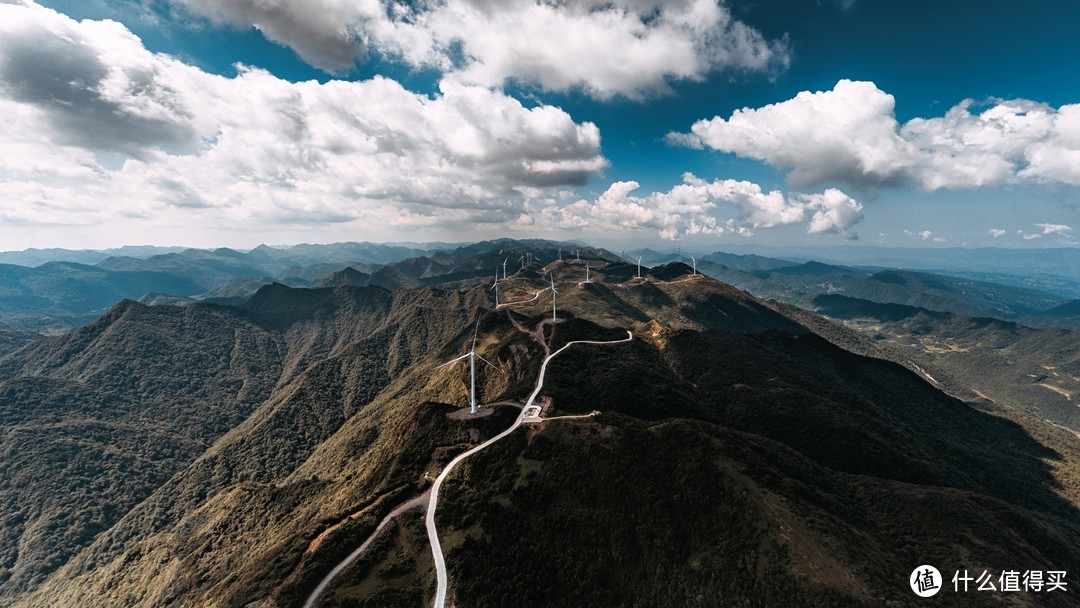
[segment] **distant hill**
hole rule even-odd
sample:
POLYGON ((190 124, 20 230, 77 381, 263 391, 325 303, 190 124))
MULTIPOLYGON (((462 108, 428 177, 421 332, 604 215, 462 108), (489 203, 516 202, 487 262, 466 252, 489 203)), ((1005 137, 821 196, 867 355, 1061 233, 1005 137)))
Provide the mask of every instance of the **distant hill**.
POLYGON ((42 249, 33 248, 20 251, 10 251, 0 252, 0 264, 12 264, 32 267, 51 262, 69 262, 92 265, 113 256, 124 256, 140 258, 144 258, 160 254, 182 251, 182 247, 126 246, 121 248, 100 250, 74 250, 58 248, 42 249))
MULTIPOLYGON (((1075 403, 1080 395, 1080 333, 1056 328, 1034 329, 1015 323, 988 318, 975 318, 893 304, 881 304, 839 295, 818 295, 813 301, 819 313, 844 321, 849 326, 895 347, 900 356, 913 360, 927 370, 939 370, 947 374, 950 380, 1001 406, 1019 409, 1080 431, 1080 413, 1075 403)), ((946 381, 944 375, 930 371, 931 377, 940 384, 946 381)))
POLYGON ((712 276, 749 290, 763 297, 776 297, 784 301, 807 303, 810 297, 823 294, 838 294, 879 303, 893 303, 970 316, 991 316, 1004 319, 1017 319, 1034 314, 1061 303, 1062 298, 1041 291, 938 274, 889 269, 847 267, 812 261, 801 264, 749 273, 725 266, 708 263, 698 268, 712 276))
POLYGON ((725 265, 733 269, 749 272, 777 269, 796 265, 798 263, 751 254, 741 255, 722 252, 715 252, 702 258, 707 261, 725 265))
POLYGON ((850 245, 830 247, 773 247, 738 242, 725 245, 729 252, 741 254, 757 254, 776 258, 803 261, 815 260, 838 265, 889 267, 923 271, 1003 283, 1051 292, 1063 297, 1080 298, 1080 248, 1018 248, 898 247, 850 245))
POLYGON ((1042 312, 1040 316, 1055 317, 1080 317, 1080 299, 1074 299, 1042 312))
POLYGON ((276 248, 263 245, 247 252, 231 249, 121 248, 104 258, 105 252, 73 252, 66 250, 29 250, 23 253, 31 257, 77 257, 95 261, 95 266, 70 262, 50 262, 34 267, 0 264, 0 328, 45 332, 63 331, 88 323, 123 298, 139 299, 153 292, 159 304, 169 298, 191 298, 223 304, 239 304, 262 286, 277 282, 298 286, 314 286, 333 274, 350 267, 370 275, 369 283, 389 290, 430 285, 458 286, 483 276, 493 276, 496 267, 512 256, 515 262, 526 253, 548 261, 557 258, 560 251, 579 250, 594 257, 610 256, 602 250, 551 241, 503 239, 462 246, 456 245, 445 251, 431 251, 408 246, 367 243, 344 243, 276 248))
POLYGON ((372 276, 349 267, 339 271, 334 273, 316 284, 316 287, 332 287, 345 285, 358 286, 367 286, 372 276))
POLYGON ((145 271, 117 271, 68 262, 50 262, 34 268, 12 265, 0 265, 0 328, 36 330, 47 329, 67 329, 87 323, 124 298, 137 299, 150 292, 154 292, 180 296, 192 296, 203 291, 199 285, 183 277, 161 272, 145 271))

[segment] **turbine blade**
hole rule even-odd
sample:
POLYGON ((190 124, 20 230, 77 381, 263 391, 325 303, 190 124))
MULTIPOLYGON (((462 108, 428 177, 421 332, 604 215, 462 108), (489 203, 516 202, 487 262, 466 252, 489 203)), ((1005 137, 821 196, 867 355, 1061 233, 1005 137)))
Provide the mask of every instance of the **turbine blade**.
POLYGON ((476 357, 482 361, 486 363, 493 368, 498 370, 499 368, 489 361, 484 358, 480 355, 476 353, 476 357))
POLYGON ((442 364, 437 367, 437 369, 443 367, 450 365, 467 357, 471 354, 467 353, 456 358, 442 364))

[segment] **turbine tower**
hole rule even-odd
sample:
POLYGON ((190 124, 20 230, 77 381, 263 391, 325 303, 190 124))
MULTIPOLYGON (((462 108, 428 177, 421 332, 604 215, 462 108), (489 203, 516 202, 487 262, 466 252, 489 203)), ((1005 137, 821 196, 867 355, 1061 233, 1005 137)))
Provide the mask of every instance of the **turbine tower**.
POLYGON ((475 414, 477 410, 476 387, 475 360, 478 358, 493 368, 498 369, 491 363, 476 353, 475 349, 477 337, 478 325, 480 319, 478 315, 474 332, 471 350, 467 353, 438 366, 443 367, 451 365, 467 357, 470 359, 470 370, 471 388, 470 386, 471 405, 470 413, 475 414))
POLYGON ((549 275, 551 283, 552 298, 553 320, 554 322, 557 318, 556 307, 556 296, 558 292, 555 286, 554 282, 553 275, 549 275))
POLYGON ((641 277, 641 262, 642 258, 640 255, 637 260, 637 278, 640 279, 641 277))
POLYGON ((524 254, 519 258, 519 262, 521 265, 521 270, 523 270, 525 264, 525 260, 526 256, 524 254))
POLYGON ((502 262, 503 270, 503 277, 505 280, 508 276, 507 273, 507 269, 506 269, 508 258, 505 258, 503 264, 502 262))
POLYGON ((693 276, 697 277, 696 266, 696 259, 695 257, 691 257, 693 265, 693 276))
POLYGON ((494 290, 495 294, 495 299, 496 307, 500 306, 499 297, 498 272, 498 267, 496 270, 494 283, 488 290, 494 290))
POLYGON ((562 260, 561 256, 562 250, 560 247, 558 250, 558 260, 560 261, 562 260))
POLYGON ((587 283, 590 282, 590 270, 588 262, 586 264, 586 278, 585 282, 587 283))

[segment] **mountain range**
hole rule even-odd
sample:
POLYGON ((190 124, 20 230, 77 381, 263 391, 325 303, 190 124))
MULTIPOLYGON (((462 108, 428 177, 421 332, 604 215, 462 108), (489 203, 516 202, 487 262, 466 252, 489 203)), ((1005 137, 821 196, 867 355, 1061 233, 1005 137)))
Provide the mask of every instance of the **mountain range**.
MULTIPOLYGON (((1075 334, 835 293, 796 292, 824 277, 891 296, 895 283, 846 271, 748 259, 742 271, 720 261, 698 263, 698 270, 737 272, 791 298, 767 300, 673 262, 640 269, 605 250, 558 243, 499 241, 426 254, 376 268, 349 265, 301 288, 274 281, 227 302, 161 299, 157 306, 124 299, 89 324, 52 337, 0 332, 0 606, 302 606, 325 575, 359 546, 395 508, 422 496, 451 459, 512 425, 535 389, 542 416, 465 460, 447 478, 435 513, 454 604, 474 606, 653 605, 871 606, 912 604, 907 577, 918 564, 970 570, 1067 569, 1080 561, 1080 446, 1069 404, 1028 399, 1070 390, 1077 374, 1075 334), (477 363, 480 415, 468 415, 468 367, 443 365, 474 344, 489 365, 477 363), (493 270, 509 257, 498 298, 491 288, 493 270), (1010 380, 1038 367, 1046 377, 1023 385, 1010 380), (558 322, 551 320, 551 283, 557 286, 558 322)), ((421 509, 401 513, 318 597, 319 606, 428 606, 437 583, 421 509)), ((919 272, 898 276, 949 306, 993 307, 1021 315, 1045 297, 1020 289, 998 298, 977 285, 958 295, 919 272)), ((1006 605, 1010 596, 941 593, 941 605, 1006 605)), ((1073 606, 1071 593, 1038 595, 1039 605, 1073 606)), ((102 272, 165 272, 175 256, 145 268, 102 272)))

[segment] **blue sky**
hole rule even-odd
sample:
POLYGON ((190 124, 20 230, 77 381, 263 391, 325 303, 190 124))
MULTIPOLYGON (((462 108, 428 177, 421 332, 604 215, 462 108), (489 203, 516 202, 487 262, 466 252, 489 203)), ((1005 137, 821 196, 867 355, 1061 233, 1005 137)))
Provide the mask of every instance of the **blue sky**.
POLYGON ((0 166, 5 208, 0 206, 0 249, 47 246, 103 247, 134 243, 253 246, 258 243, 351 240, 464 240, 501 235, 563 237, 610 243, 678 242, 722 249, 725 242, 827 246, 854 242, 895 246, 1076 246, 1080 129, 1070 105, 1080 103, 1080 82, 1075 77, 1080 41, 1069 29, 1080 13, 1072 3, 962 3, 839 1, 674 2, 568 3, 539 10, 530 2, 433 1, 399 6, 397 16, 385 2, 373 13, 330 0, 304 0, 262 12, 246 1, 44 1, 11 5, 0 72, 1 101, 28 118, 21 127, 2 122, 0 136, 22 161, 0 166), (12 67, 35 43, 53 49, 72 70, 100 68, 101 80, 23 73, 12 67), (306 135, 277 140, 281 118, 294 118, 306 135), (58 93, 43 82, 81 83, 79 91, 58 93), (587 44, 598 33, 613 32, 609 46, 587 44), (60 30, 77 44, 45 45, 60 30), (104 140, 94 125, 116 119, 104 140), (411 120, 394 113, 417 100, 411 120), (79 102, 103 113, 79 116, 79 102), (588 53, 567 51, 578 39, 588 53), (122 25, 98 28, 104 18, 122 25))

